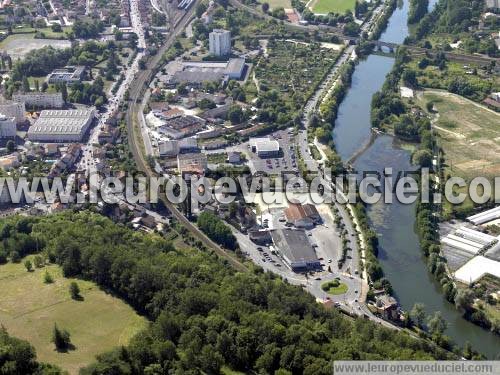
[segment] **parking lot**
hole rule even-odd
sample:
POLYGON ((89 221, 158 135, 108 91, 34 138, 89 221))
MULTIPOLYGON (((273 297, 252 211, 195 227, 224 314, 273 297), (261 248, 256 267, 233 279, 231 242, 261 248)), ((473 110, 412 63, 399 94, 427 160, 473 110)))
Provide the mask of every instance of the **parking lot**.
MULTIPOLYGON (((281 154, 279 157, 273 158, 261 158, 254 153, 248 150, 249 159, 249 166, 252 173, 263 172, 269 175, 297 174, 299 170, 297 164, 295 139, 294 138, 293 131, 290 129, 273 133, 270 137, 273 139, 277 140, 280 146, 281 154)), ((247 146, 248 149, 251 147, 247 146)))

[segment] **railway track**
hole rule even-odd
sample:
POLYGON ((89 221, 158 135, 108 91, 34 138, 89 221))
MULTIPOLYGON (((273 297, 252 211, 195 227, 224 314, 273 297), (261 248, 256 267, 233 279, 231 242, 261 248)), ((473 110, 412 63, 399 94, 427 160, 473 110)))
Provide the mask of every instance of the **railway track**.
MULTIPOLYGON (((140 144, 143 140, 141 134, 137 115, 140 110, 140 102, 149 82, 153 79, 155 73, 161 61, 163 55, 174 42, 178 34, 183 31, 192 18, 196 3, 179 17, 175 13, 170 19, 177 19, 163 46, 159 49, 158 53, 149 60, 144 70, 138 72, 136 76, 130 85, 129 92, 129 100, 126 118, 127 125, 129 146, 137 166, 138 170, 144 173, 150 178, 156 175, 149 165, 142 152, 140 144)), ((222 258, 238 271, 244 272, 248 271, 248 267, 239 260, 234 254, 227 251, 221 247, 209 238, 194 224, 189 221, 177 208, 177 207, 166 199, 162 197, 161 199, 165 205, 176 219, 180 223, 196 238, 222 258)))

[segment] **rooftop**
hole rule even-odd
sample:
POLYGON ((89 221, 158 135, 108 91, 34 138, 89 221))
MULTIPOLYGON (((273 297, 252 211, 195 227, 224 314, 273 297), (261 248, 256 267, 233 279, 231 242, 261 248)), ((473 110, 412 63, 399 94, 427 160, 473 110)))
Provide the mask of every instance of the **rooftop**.
POLYGON ((280 229, 272 232, 272 237, 275 244, 278 248, 288 259, 291 263, 306 262, 319 262, 319 261, 313 248, 309 241, 305 231, 292 229, 280 229))

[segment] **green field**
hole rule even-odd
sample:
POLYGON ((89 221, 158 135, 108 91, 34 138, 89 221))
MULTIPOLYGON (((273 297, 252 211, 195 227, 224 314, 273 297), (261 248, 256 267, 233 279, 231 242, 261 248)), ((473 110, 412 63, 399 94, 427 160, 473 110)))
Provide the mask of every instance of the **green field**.
POLYGON ((28 340, 35 347, 39 361, 53 363, 73 374, 78 373, 78 369, 92 362, 96 355, 108 351, 117 345, 126 345, 134 334, 146 326, 146 320, 138 315, 133 309, 121 300, 102 291, 92 282, 77 280, 83 300, 77 301, 71 299, 69 293, 69 283, 75 279, 64 278, 59 267, 55 265, 50 265, 32 272, 27 272, 22 262, 18 264, 10 263, 0 266, 0 322, 11 335, 28 340), (69 331, 75 349, 65 353, 60 353, 54 350, 54 345, 50 342, 54 323, 69 331), (46 269, 54 277, 54 284, 44 284, 43 278, 46 269))
POLYGON ((335 281, 329 281, 322 284, 321 287, 324 291, 328 293, 328 294, 335 295, 345 294, 348 290, 348 289, 347 285, 334 280, 335 281))
POLYGON ((271 9, 282 8, 286 9, 290 9, 292 8, 291 1, 289 0, 271 0, 267 1, 263 0, 260 0, 260 4, 261 3, 267 2, 269 5, 271 9))
POLYGON ((421 99, 425 107, 426 103, 432 101, 437 111, 433 125, 438 132, 438 143, 444 150, 447 167, 449 174, 470 178, 480 175, 487 177, 497 176, 500 172, 500 126, 500 114, 478 104, 457 95, 446 92, 434 91, 425 91, 421 99))
POLYGON ((354 10, 356 0, 313 0, 310 6, 313 13, 318 14, 324 14, 333 13, 342 14, 349 10, 354 10))

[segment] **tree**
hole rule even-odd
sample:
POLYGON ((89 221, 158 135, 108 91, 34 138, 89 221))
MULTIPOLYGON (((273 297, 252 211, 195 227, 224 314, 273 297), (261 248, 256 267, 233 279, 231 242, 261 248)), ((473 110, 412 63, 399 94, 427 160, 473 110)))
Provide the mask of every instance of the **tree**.
POLYGON ((78 285, 75 281, 74 281, 70 283, 70 288, 69 286, 70 294, 72 299, 77 300, 81 298, 80 293, 80 289, 78 285))
POLYGON ((455 305, 457 309, 461 309, 466 311, 470 311, 472 308, 474 301, 474 295, 471 289, 459 289, 455 297, 455 305))
POLYGON ((242 122, 244 117, 243 111, 242 111, 241 107, 237 106, 238 105, 235 105, 231 106, 228 112, 228 117, 229 121, 233 124, 238 124, 242 122))
POLYGON ((440 311, 436 311, 433 316, 428 319, 427 323, 429 330, 430 333, 434 336, 441 336, 447 328, 447 324, 442 315, 440 311))
POLYGON ((64 352, 68 350, 71 346, 70 335, 68 331, 59 329, 57 325, 58 324, 54 324, 54 328, 53 330, 51 343, 52 341, 55 345, 57 351, 64 352))
POLYGON ((410 316, 412 320, 416 323, 419 328, 422 328, 425 320, 425 308, 424 304, 420 303, 416 303, 413 307, 410 313, 410 316))
POLYGON ((54 32, 62 32, 62 28, 60 24, 52 24, 51 29, 54 32))
POLYGON ((50 284, 54 282, 53 278, 49 272, 47 270, 44 274, 44 279, 43 279, 45 284, 50 284))
POLYGON ((262 10, 265 14, 266 13, 269 11, 269 4, 266 2, 265 1, 262 5, 262 10))
POLYGON ((433 159, 432 153, 428 150, 418 150, 413 156, 413 160, 415 164, 422 166, 420 167, 428 168, 432 166, 432 157, 433 159))
POLYGON ((62 98, 65 104, 67 102, 68 96, 67 86, 65 82, 64 81, 61 85, 60 89, 62 97, 62 98))
POLYGON ((36 268, 40 268, 43 267, 44 263, 44 259, 40 255, 36 255, 34 258, 34 264, 36 268))
POLYGON ((7 151, 11 153, 15 151, 16 147, 16 146, 13 140, 9 140, 6 144, 7 151))
POLYGON ((33 266, 30 260, 26 260, 24 263, 25 267, 28 272, 32 272, 33 268, 33 266))
POLYGON ((22 88, 24 92, 30 92, 30 85, 27 77, 25 75, 22 80, 22 88))

